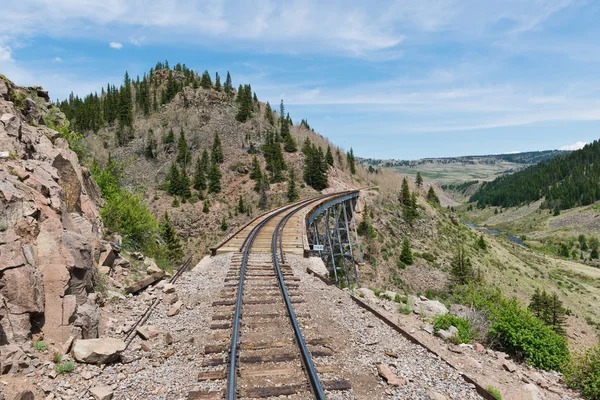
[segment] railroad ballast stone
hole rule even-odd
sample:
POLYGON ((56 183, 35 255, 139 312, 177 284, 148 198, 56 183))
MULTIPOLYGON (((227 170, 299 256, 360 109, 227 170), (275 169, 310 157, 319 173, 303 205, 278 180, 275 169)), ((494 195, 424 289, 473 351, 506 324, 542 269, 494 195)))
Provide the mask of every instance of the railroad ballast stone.
POLYGON ((125 348, 125 343, 123 340, 114 338, 103 338, 99 339, 78 340, 73 344, 72 354, 75 360, 79 362, 94 364, 104 364, 113 362, 118 359, 120 354, 125 348))

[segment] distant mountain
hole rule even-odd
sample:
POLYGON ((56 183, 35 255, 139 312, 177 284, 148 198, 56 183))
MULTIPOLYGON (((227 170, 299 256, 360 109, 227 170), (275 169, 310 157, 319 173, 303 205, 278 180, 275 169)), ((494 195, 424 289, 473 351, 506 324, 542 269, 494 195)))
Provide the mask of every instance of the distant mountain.
POLYGON ((470 201, 477 201, 480 208, 489 205, 506 207, 517 206, 544 198, 542 208, 567 209, 578 206, 588 205, 600 199, 600 142, 595 141, 581 149, 546 160, 511 175, 498 178, 494 181, 483 184, 479 190, 471 197, 470 201))
POLYGON ((448 164, 455 163, 474 164, 479 163, 488 164, 492 164, 503 161, 519 164, 536 164, 542 161, 547 160, 565 154, 569 153, 569 151, 557 150, 547 150, 545 151, 536 151, 506 154, 484 155, 463 156, 455 157, 427 158, 412 160, 378 159, 368 158, 361 158, 359 161, 364 165, 380 166, 384 167, 407 166, 414 166, 432 163, 448 164))

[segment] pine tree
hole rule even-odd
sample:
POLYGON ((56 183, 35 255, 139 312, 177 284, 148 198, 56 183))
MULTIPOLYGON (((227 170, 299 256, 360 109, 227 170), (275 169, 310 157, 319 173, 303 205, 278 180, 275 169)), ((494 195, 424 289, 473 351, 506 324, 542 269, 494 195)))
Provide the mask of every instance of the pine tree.
POLYGON ((402 183, 402 185, 400 195, 400 201, 403 206, 408 207, 410 206, 410 201, 411 197, 410 190, 408 184, 407 178, 405 177, 404 176, 402 183))
POLYGON ((470 259, 468 257, 464 247, 460 246, 456 255, 451 264, 451 275, 453 283, 460 285, 464 285, 469 283, 472 281, 474 273, 472 268, 470 259))
POLYGON ((597 237, 591 237, 589 240, 589 247, 591 251, 590 254, 590 258, 593 259, 598 259, 599 257, 598 248, 599 250, 600 243, 597 237))
POLYGON ((208 188, 209 193, 219 193, 221 190, 221 173, 217 161, 213 160, 210 167, 208 175, 208 181, 209 179, 208 188))
POLYGON ((326 161, 328 165, 333 166, 334 166, 334 159, 331 150, 330 146, 328 144, 326 155, 326 161))
POLYGON ((172 262, 176 262, 180 260, 183 256, 183 249, 179 239, 171 223, 167 212, 165 212, 163 220, 160 227, 160 234, 166 246, 167 250, 167 258, 172 262))
POLYGON ((174 143, 175 137, 174 133, 172 129, 170 129, 166 136, 163 137, 163 143, 166 144, 174 143))
POLYGON ((205 199, 203 203, 203 210, 202 208, 203 213, 209 213, 209 204, 208 199, 205 199))
POLYGON ((244 201, 242 195, 240 195, 239 198, 237 207, 237 211, 239 214, 243 214, 245 211, 245 206, 244 201))
POLYGON ((416 186, 420 188, 421 187, 423 186, 423 180, 421 175, 420 172, 417 172, 416 178, 415 180, 416 186))
POLYGON ((347 162, 349 166, 351 174, 356 174, 355 158, 354 155, 353 150, 351 147, 349 151, 347 154, 347 162))
POLYGON ((201 161, 205 172, 207 173, 209 169, 210 165, 210 161, 207 150, 205 148, 202 153, 202 156, 201 161))
POLYGON ((293 202, 297 200, 298 200, 299 196, 297 188, 296 189, 295 173, 293 168, 291 168, 289 174, 287 197, 289 202, 293 202))
POLYGON ((211 157, 212 161, 216 162, 216 163, 220 164, 224 162, 224 156, 220 139, 218 134, 216 132, 215 134, 212 149, 211 157))
POLYGON ((269 123, 269 124, 273 126, 275 124, 273 115, 273 111, 271 107, 269 102, 266 103, 265 112, 265 117, 269 123))
POLYGON ((552 328, 557 334, 561 335, 565 335, 566 316, 566 312, 562 302, 556 293, 553 294, 550 300, 550 306, 549 313, 551 316, 551 324, 552 328))
POLYGON ((322 190, 328 186, 328 176, 327 178, 328 166, 322 148, 316 146, 309 141, 305 141, 305 145, 303 147, 303 151, 305 155, 304 166, 304 172, 303 177, 305 182, 314 189, 319 191, 322 190))
POLYGON ((215 80, 214 89, 217 91, 221 91, 222 87, 221 86, 220 77, 218 72, 216 72, 215 75, 215 80))
POLYGON ((221 223, 221 229, 223 232, 227 230, 228 226, 227 222, 226 221, 224 216, 221 223))
POLYGON ((544 304, 543 300, 542 293, 539 288, 536 288, 531 298, 530 303, 528 307, 529 309, 536 317, 541 319, 544 309, 544 304))
POLYGON ((427 199, 431 204, 436 205, 440 205, 440 201, 439 198, 435 192, 435 191, 433 188, 433 186, 430 186, 427 195, 427 199))
POLYGON ((286 179, 283 173, 287 168, 281 149, 281 145, 276 140, 274 132, 267 132, 267 136, 263 148, 267 169, 271 174, 271 182, 280 182, 286 179))
POLYGON ((212 82, 210 76, 210 75, 207 70, 205 70, 202 75, 200 82, 200 85, 205 89, 210 89, 212 86, 212 82))
POLYGON ((152 130, 153 129, 149 129, 147 134, 145 147, 144 148, 144 154, 146 158, 152 159, 156 158, 157 143, 152 130))
POLYGON ((258 159, 256 155, 254 155, 253 158, 252 164, 252 168, 250 174, 250 178, 254 180, 255 181, 262 179, 262 174, 260 164, 258 159))
POLYGON ((178 149, 177 162, 184 166, 191 162, 191 158, 192 156, 187 143, 183 129, 180 129, 180 136, 178 142, 178 149))
POLYGON ((407 265, 412 265, 414 261, 410 243, 410 242, 407 236, 403 240, 401 253, 400 256, 400 261, 407 265))
POLYGON ((233 90, 232 81, 229 71, 227 73, 226 80, 224 86, 224 90, 228 95, 232 95, 233 94, 233 90))
POLYGON ((173 196, 179 194, 181 189, 181 178, 179 169, 174 161, 171 165, 169 173, 167 177, 168 182, 168 186, 167 190, 168 194, 173 196))
POLYGON ((483 236, 483 234, 482 233, 477 241, 477 247, 482 250, 486 250, 487 248, 487 244, 483 236))
POLYGON ((268 183, 264 177, 263 178, 261 182, 259 193, 259 203, 258 205, 259 209, 263 210, 263 211, 268 209, 268 198, 267 193, 268 183))
POLYGON ((179 193, 178 193, 184 202, 191 197, 190 185, 191 183, 188 175, 186 169, 185 165, 183 165, 181 170, 180 177, 180 189, 179 193))
POLYGON ((199 191, 203 191, 207 188, 206 181, 206 172, 205 167, 201 159, 198 157, 196 161, 195 173, 194 176, 193 185, 194 189, 199 191))
POLYGON ((587 240, 585 235, 584 234, 580 234, 582 235, 579 235, 578 239, 580 246, 580 250, 583 251, 587 251, 588 249, 587 240))

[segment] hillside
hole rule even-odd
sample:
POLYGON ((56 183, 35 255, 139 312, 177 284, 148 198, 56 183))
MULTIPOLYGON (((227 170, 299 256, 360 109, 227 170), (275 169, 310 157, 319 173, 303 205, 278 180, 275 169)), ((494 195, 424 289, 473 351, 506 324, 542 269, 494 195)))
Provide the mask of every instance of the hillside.
POLYGON ((541 208, 560 210, 564 210, 579 206, 587 206, 600 199, 600 162, 600 144, 597 140, 583 148, 542 162, 511 175, 499 178, 489 183, 484 184, 469 200, 473 202, 477 202, 479 207, 492 206, 510 207, 519 206, 542 199, 541 208))
POLYGON ((459 185, 468 182, 476 183, 493 180, 498 177, 518 171, 526 167, 567 153, 566 151, 554 150, 527 152, 507 154, 471 156, 432 158, 426 158, 415 160, 385 160, 366 158, 360 158, 361 164, 367 168, 390 168, 403 174, 415 176, 418 171, 426 179, 434 181, 440 184, 453 185, 459 185))

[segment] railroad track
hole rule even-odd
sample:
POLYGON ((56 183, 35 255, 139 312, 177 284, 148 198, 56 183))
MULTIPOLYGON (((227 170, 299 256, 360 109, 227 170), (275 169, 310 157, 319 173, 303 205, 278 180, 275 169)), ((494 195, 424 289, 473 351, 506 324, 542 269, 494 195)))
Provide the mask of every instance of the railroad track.
POLYGON ((282 233, 290 218, 300 211, 334 195, 326 195, 299 202, 274 211, 258 219, 253 227, 247 229, 247 233, 238 251, 233 254, 223 288, 213 303, 214 311, 212 318, 212 343, 205 346, 204 370, 198 376, 199 381, 212 381, 210 390, 189 392, 188 399, 213 399, 262 398, 286 396, 296 399, 325 399, 325 392, 331 390, 348 390, 352 387, 348 381, 341 379, 339 370, 331 361, 330 338, 319 336, 318 332, 307 330, 301 333, 301 324, 310 322, 310 311, 302 309, 304 299, 300 290, 299 277, 295 276, 290 265, 285 263, 282 233))

